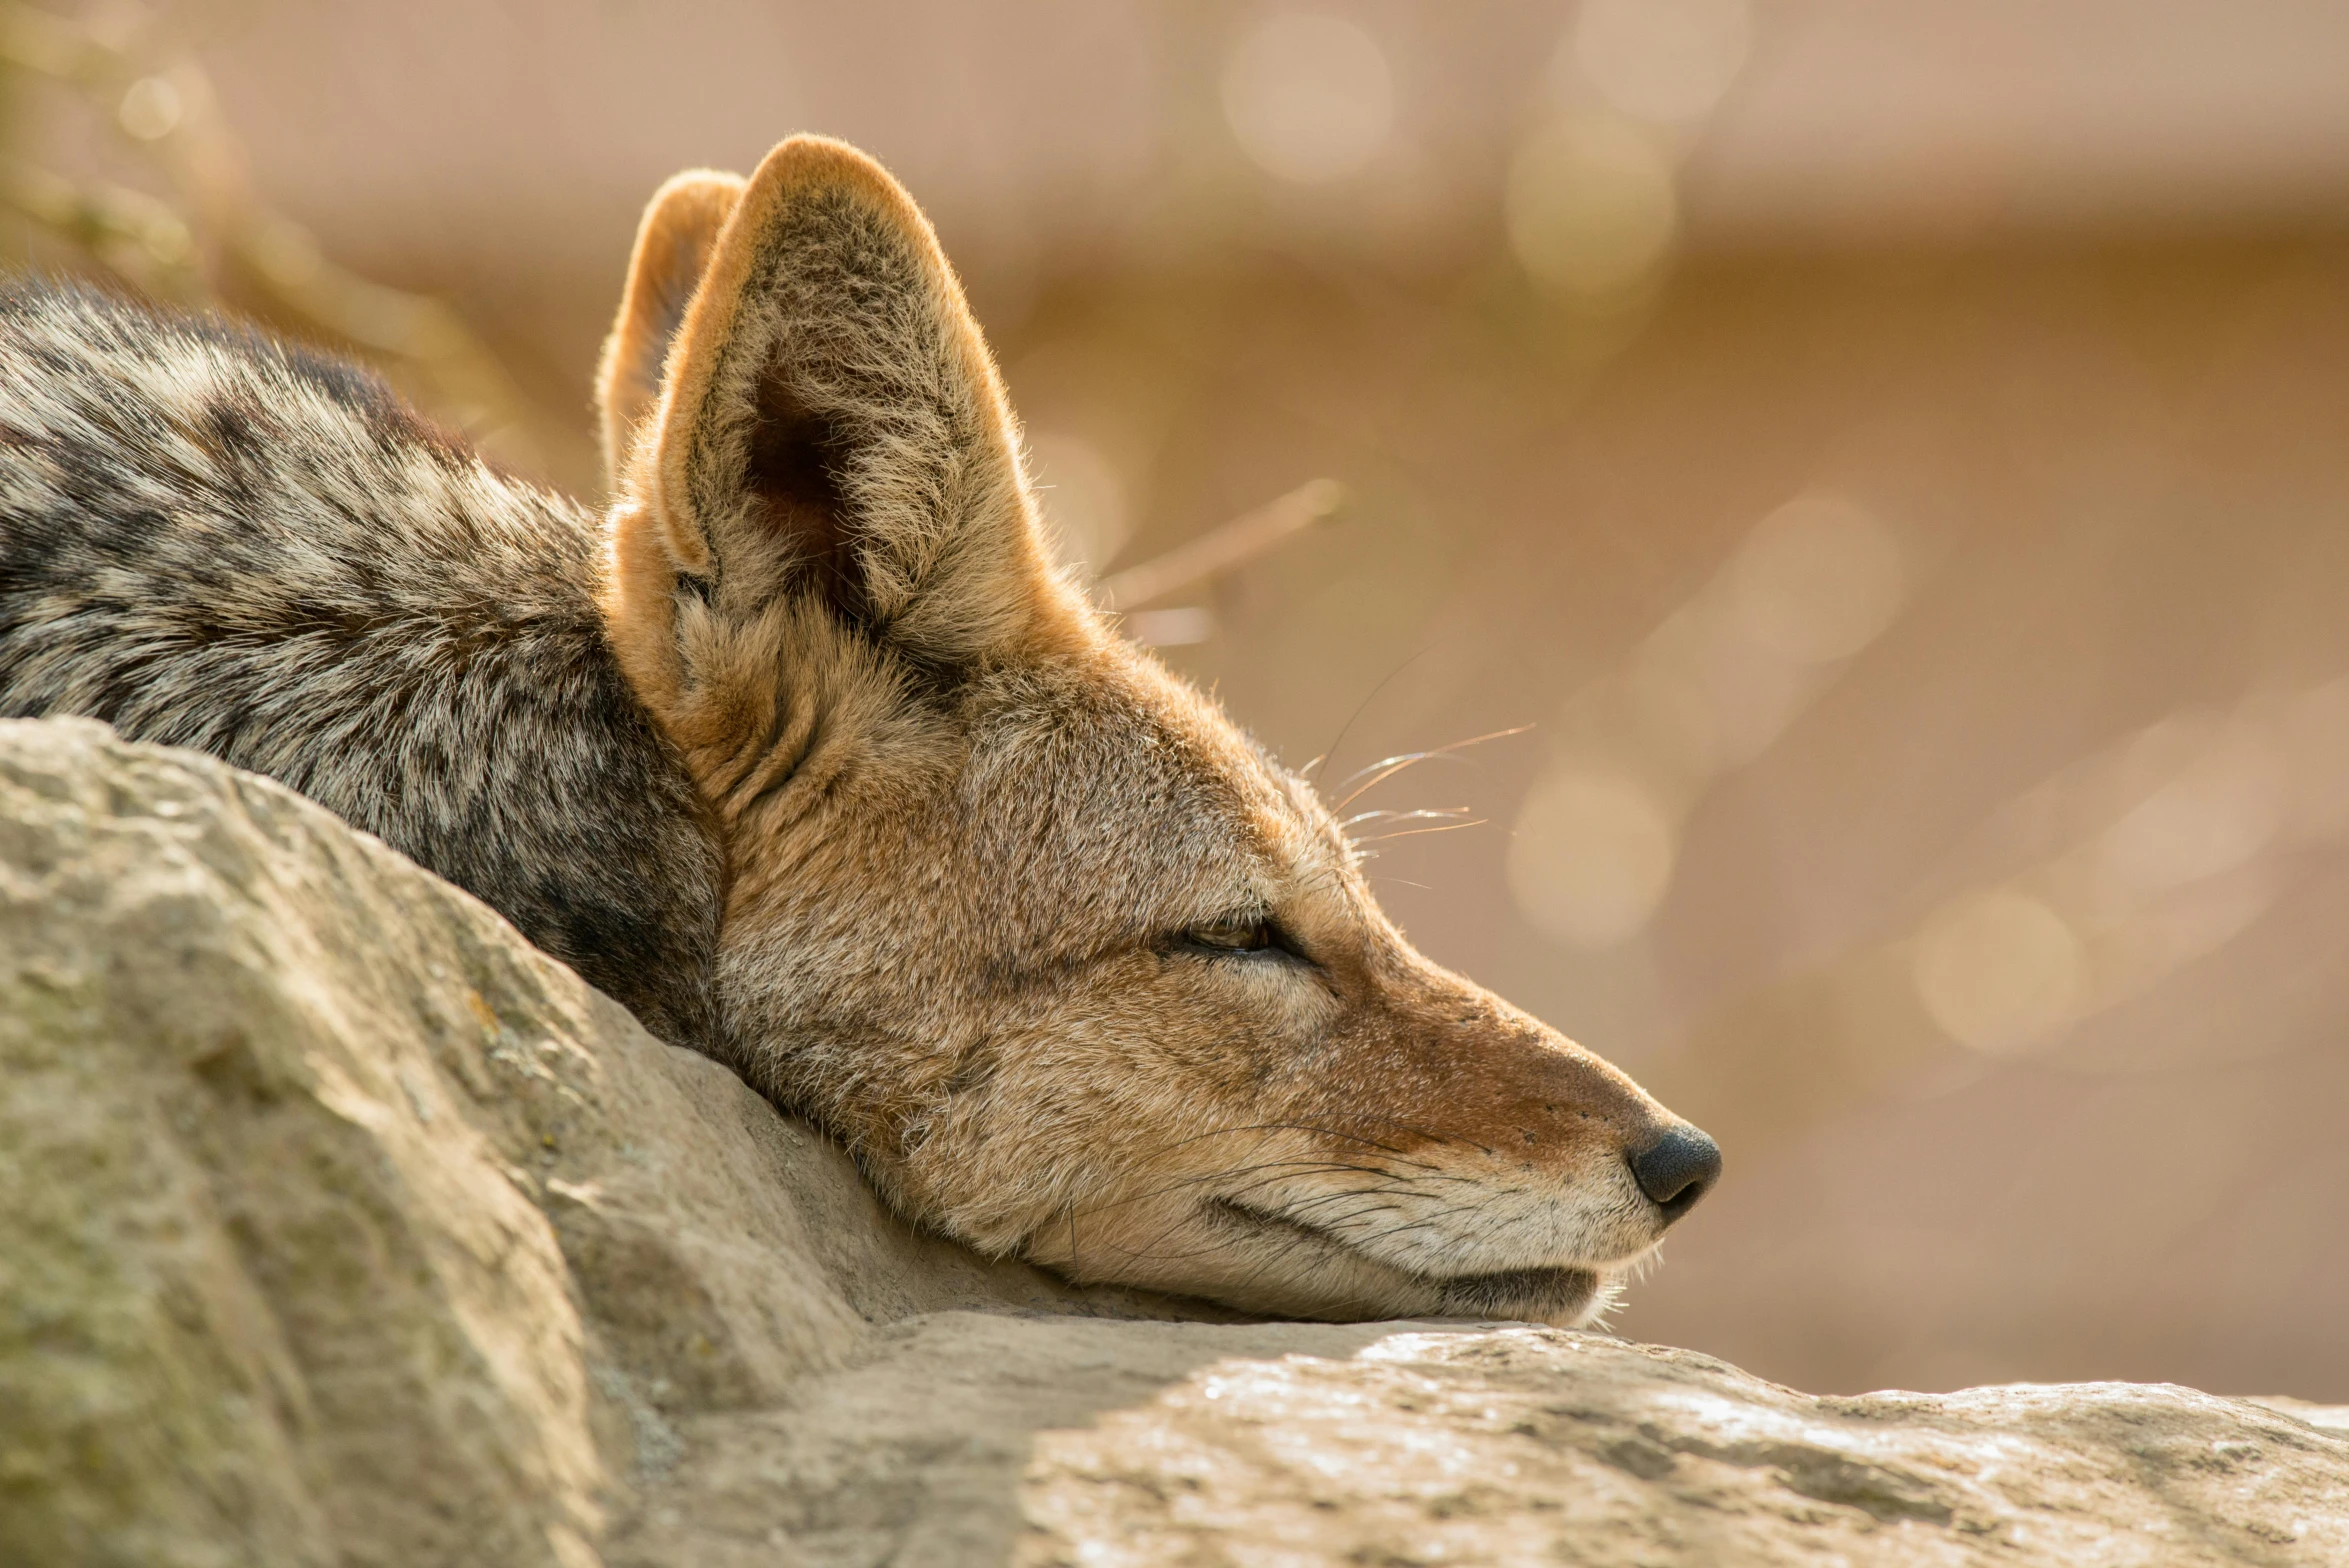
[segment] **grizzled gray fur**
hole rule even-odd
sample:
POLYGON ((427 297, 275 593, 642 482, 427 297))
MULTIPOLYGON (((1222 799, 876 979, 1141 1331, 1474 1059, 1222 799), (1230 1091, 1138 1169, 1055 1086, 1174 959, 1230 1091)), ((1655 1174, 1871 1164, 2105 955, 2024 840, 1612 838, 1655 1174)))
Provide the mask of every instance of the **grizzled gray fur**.
POLYGON ((573 503, 495 472, 462 444, 412 413, 370 374, 221 323, 169 317, 82 291, 26 285, 0 295, 0 716, 84 715, 108 721, 127 738, 192 747, 284 782, 487 902, 672 1042, 714 1044, 711 970, 721 904, 722 861, 697 788, 617 667, 593 600, 598 520, 573 503))

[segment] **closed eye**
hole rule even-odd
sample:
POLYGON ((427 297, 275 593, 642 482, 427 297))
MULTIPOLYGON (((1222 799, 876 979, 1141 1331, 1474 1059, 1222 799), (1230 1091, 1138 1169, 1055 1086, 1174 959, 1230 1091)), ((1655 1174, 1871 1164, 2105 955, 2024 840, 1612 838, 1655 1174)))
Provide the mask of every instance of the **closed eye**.
POLYGON ((1240 917, 1190 928, 1176 936, 1175 947, 1212 957, 1281 958, 1310 963, 1309 958, 1276 922, 1264 918, 1240 917))

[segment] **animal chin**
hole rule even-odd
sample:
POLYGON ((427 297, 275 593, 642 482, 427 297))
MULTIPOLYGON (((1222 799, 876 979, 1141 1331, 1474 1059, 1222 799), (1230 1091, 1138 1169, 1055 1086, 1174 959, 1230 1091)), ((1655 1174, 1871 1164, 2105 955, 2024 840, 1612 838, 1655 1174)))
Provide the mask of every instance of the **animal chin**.
POLYGON ((1585 1324, 1603 1304, 1601 1297, 1604 1282, 1598 1270, 1574 1267, 1548 1267, 1445 1278, 1436 1282, 1443 1292, 1447 1316, 1524 1320, 1571 1326, 1585 1324))
POLYGON ((1610 1277, 1597 1269, 1570 1266, 1529 1268, 1460 1275, 1430 1275, 1411 1270, 1372 1255, 1316 1225, 1259 1209, 1229 1198, 1212 1200, 1211 1207, 1223 1217, 1260 1229, 1308 1240, 1399 1276, 1433 1295, 1440 1303, 1437 1316, 1517 1320, 1572 1326, 1584 1325, 1606 1308, 1613 1296, 1610 1277))

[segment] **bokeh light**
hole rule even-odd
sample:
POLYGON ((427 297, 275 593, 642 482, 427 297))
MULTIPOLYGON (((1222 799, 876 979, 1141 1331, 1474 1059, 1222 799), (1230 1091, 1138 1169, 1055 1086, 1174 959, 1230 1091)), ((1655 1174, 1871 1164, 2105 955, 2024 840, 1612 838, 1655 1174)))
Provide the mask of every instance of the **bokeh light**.
POLYGON ((1334 13, 1285 10, 1268 17, 1242 38, 1230 55, 1223 77, 1222 97, 1228 123, 1241 148, 1262 168, 1284 180, 1307 184, 1338 179, 1362 170, 1386 143, 1394 118, 1394 90, 1389 62, 1378 42, 1356 22, 1334 13))
POLYGON ((2019 890, 2001 889, 1955 900, 1929 920, 1918 939, 1914 963, 1918 988, 1933 1019, 1957 1041, 1980 1051, 2005 1054, 2042 1042, 2079 1006, 2087 989, 2086 956, 2081 941, 2064 919, 2040 900, 2019 890))
POLYGON ((154 141, 167 135, 181 124, 183 107, 179 90, 165 78, 150 75, 133 82, 125 92, 117 109, 117 120, 124 133, 139 141, 154 141))
POLYGON ((1540 929, 1555 939, 1581 948, 1608 949, 1635 935, 1649 921, 1670 883, 1677 834, 1669 811, 1633 780, 1596 773, 1568 771, 1552 775, 1537 785, 1520 810, 1510 847, 1507 873, 1520 908, 1540 929))
MULTIPOLYGON (((1925 923, 1916 941, 1914 980, 1934 1022, 1960 1042, 1997 1055, 2059 1043, 2062 1025, 2118 1007, 2244 935, 2273 907, 2302 869, 2302 854, 2343 832, 2333 806, 2349 791, 2349 734, 2343 727, 2349 678, 2298 691, 2254 693, 2228 710, 2175 713, 2119 740, 2021 797, 2013 818, 2035 858, 2014 882, 1955 896, 1925 923), (2294 801, 2320 803, 2314 812, 2295 809, 2294 801)), ((2208 1047, 2223 1054, 2236 1048, 2222 1037, 2208 1047)))
POLYGON ((2140 740, 2137 749, 2162 752, 2164 740, 2185 739, 2188 752, 2169 777, 2102 834, 2096 846, 2097 865, 2115 897, 2145 896, 2235 870, 2267 847, 2279 827, 2287 782, 2282 758, 2257 717, 2246 714, 2230 724, 2164 727, 2188 730, 2182 738, 2157 733, 2140 740))
POLYGON ((1684 122, 1700 120, 1714 109, 1744 66, 1750 44, 1752 20, 1748 0, 1584 0, 1573 31, 1571 58, 1578 72, 1626 114, 1653 121, 1684 122))
POLYGON ((1700 593, 1671 613, 1632 653, 1624 666, 1570 698, 1555 727, 1552 764, 1521 805, 1509 852, 1509 883, 1523 914, 1552 939, 1573 947, 1601 949, 1624 943, 1655 915, 1670 886, 1681 822, 1720 774, 1761 757, 1846 663, 1881 635, 1901 610, 1910 583, 1901 544, 1877 517, 1850 497, 1811 489, 1767 513, 1700 593))
POLYGON ((1789 502, 1762 521, 1736 560, 1731 592, 1739 627, 1758 649, 1796 664, 1815 665, 1851 657, 1879 635, 1897 612, 1904 591, 1904 566, 1898 545, 1866 510, 1847 498, 1826 494, 1807 494, 1789 502))
POLYGON ((1608 116, 1578 115, 1556 118, 1522 143, 1509 167, 1505 195, 1505 216, 1512 249, 1530 274, 1569 295, 1594 303, 1629 295, 1654 277, 1669 255, 1679 223, 1671 154, 1659 139, 1628 121, 1608 116))

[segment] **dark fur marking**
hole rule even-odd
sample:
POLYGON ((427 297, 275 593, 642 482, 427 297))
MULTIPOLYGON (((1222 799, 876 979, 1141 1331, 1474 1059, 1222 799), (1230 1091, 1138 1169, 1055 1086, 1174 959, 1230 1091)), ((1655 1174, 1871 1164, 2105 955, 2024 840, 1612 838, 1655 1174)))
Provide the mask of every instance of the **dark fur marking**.
POLYGON ((723 873, 705 803, 621 675, 594 606, 596 521, 574 504, 500 476, 366 372, 223 321, 174 318, 82 291, 22 285, 0 290, 0 399, 15 439, 0 444, 0 715, 80 714, 110 721, 127 737, 194 746, 287 783, 477 895, 672 1041, 715 1047, 719 1037, 712 977, 723 873))

